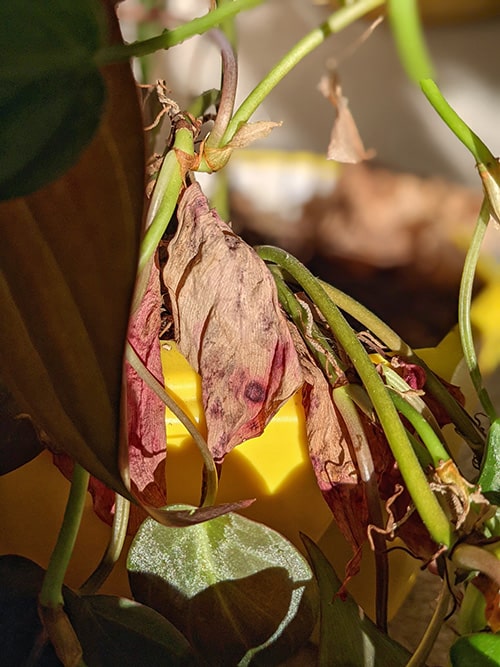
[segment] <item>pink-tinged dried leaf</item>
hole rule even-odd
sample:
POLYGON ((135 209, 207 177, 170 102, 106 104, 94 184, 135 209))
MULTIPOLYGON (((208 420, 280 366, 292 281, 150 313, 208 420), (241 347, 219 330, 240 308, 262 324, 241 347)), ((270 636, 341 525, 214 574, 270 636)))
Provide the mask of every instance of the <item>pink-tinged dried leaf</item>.
POLYGON ((260 435, 267 423, 282 405, 302 385, 302 375, 295 348, 279 305, 274 282, 264 263, 251 248, 240 239, 210 206, 196 183, 185 192, 178 209, 179 229, 169 246, 169 257, 164 270, 164 281, 169 291, 177 340, 180 350, 202 377, 202 395, 208 431, 207 443, 215 459, 220 462, 231 449, 245 440, 260 435))
POLYGON ((402 377, 412 390, 422 390, 426 381, 426 372, 422 367, 416 364, 405 361, 403 358, 396 355, 390 359, 390 366, 402 377))
MULTIPOLYGON (((402 357, 394 356, 391 360, 391 366, 409 385, 412 389, 417 390, 423 389, 426 381, 426 373, 424 369, 418 365, 410 362, 405 361, 402 357)), ((439 426, 442 427, 451 422, 447 412, 433 395, 426 393, 423 399, 433 414, 439 426)), ((459 387, 439 378, 441 383, 460 405, 465 406, 465 398, 459 387)))
MULTIPOLYGON (((166 504, 165 473, 166 438, 164 414, 165 407, 162 401, 148 385, 141 379, 130 365, 126 362, 128 443, 130 477, 134 494, 141 500, 148 503, 148 495, 162 500, 159 504, 166 504), (161 487, 153 492, 150 486, 158 486, 157 478, 161 480, 161 487)), ((159 336, 161 323, 160 319, 161 299, 158 268, 152 266, 148 285, 140 306, 133 315, 129 324, 128 341, 149 371, 163 384, 159 336)))
MULTIPOLYGON (((147 506, 160 507, 166 504, 165 468, 166 448, 166 439, 164 414, 165 408, 163 403, 126 362, 126 379, 128 454, 129 473, 125 477, 131 476, 130 490, 141 505, 132 505, 131 510, 128 532, 133 535, 147 515, 147 506)), ((139 307, 129 322, 128 340, 151 373, 158 379, 162 377, 159 339, 161 298, 158 269, 152 266, 146 291, 139 307)), ((97 515, 109 525, 112 521, 114 512, 115 492, 92 476, 89 483, 89 491, 92 495, 94 509, 97 515)), ((67 478, 72 479, 73 461, 64 454, 57 454, 54 458, 55 463, 67 478)))
POLYGON ((342 95, 342 90, 336 76, 323 76, 318 87, 325 98, 329 100, 336 110, 336 116, 330 137, 326 158, 343 163, 355 164, 371 158, 376 154, 373 150, 366 151, 349 108, 347 98, 342 95))
POLYGON ((354 557, 349 564, 347 576, 354 576, 358 570, 361 557, 361 546, 367 538, 368 511, 365 493, 352 453, 331 396, 331 388, 324 376, 311 357, 298 333, 291 328, 302 369, 305 381, 302 392, 302 402, 305 410, 306 430, 310 458, 319 487, 331 511, 340 530, 353 549, 354 557))

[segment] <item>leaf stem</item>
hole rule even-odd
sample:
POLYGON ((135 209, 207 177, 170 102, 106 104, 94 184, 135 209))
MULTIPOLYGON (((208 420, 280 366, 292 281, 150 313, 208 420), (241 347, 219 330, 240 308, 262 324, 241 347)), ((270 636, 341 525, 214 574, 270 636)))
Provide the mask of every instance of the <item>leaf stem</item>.
POLYGON ((354 4, 344 7, 335 12, 320 26, 312 31, 298 42, 294 46, 260 82, 251 92, 236 111, 228 126, 221 145, 227 144, 232 138, 241 124, 247 122, 262 102, 283 78, 306 56, 319 46, 331 35, 340 31, 371 10, 383 4, 385 0, 360 0, 354 4))
POLYGON ((333 301, 337 304, 339 308, 353 317, 367 328, 392 351, 420 365, 426 371, 426 388, 440 403, 445 409, 448 415, 476 455, 481 457, 484 450, 485 443, 483 435, 479 431, 466 411, 451 395, 423 359, 393 330, 384 322, 367 308, 345 293, 320 279, 320 284, 333 301))
POLYGON ((46 571, 39 597, 40 605, 47 608, 53 608, 62 607, 64 603, 62 589, 65 575, 73 551, 83 512, 89 480, 89 473, 75 461, 74 466, 70 491, 60 531, 46 571))
POLYGON ((177 150, 190 156, 194 155, 193 133, 190 129, 182 127, 176 131, 173 148, 166 155, 160 170, 153 193, 146 222, 146 231, 141 244, 138 269, 139 275, 143 271, 156 250, 161 239, 172 217, 182 187, 183 177, 177 154, 177 150))
POLYGON ((153 53, 159 50, 168 49, 198 34, 202 34, 235 16, 242 11, 250 9, 262 3, 263 0, 234 0, 220 5, 219 7, 172 30, 165 30, 162 34, 152 38, 128 44, 109 45, 102 48, 96 53, 95 60, 97 65, 101 66, 113 63, 122 62, 134 57, 142 57, 153 53))
POLYGON ((481 373, 478 364, 474 344, 470 315, 474 279, 482 242, 488 226, 490 215, 490 208, 488 200, 484 198, 474 231, 464 263, 459 294, 459 307, 458 316, 460 337, 465 359, 469 372, 472 381, 482 405, 491 423, 496 420, 497 414, 489 395, 483 384, 481 373))
POLYGON ((214 505, 216 498, 218 487, 218 476, 216 466, 207 444, 198 430, 183 410, 167 392, 163 386, 144 364, 131 344, 127 341, 126 350, 126 359, 134 369, 142 380, 147 384, 181 422, 193 439, 198 448, 202 457, 205 470, 205 494, 203 503, 203 507, 208 507, 214 505))
POLYGON ((388 14, 393 34, 400 60, 409 78, 416 83, 423 79, 434 78, 433 66, 424 39, 418 7, 416 0, 388 0, 388 14))
MULTIPOLYGON (((340 386, 332 390, 332 398, 339 411, 348 433, 352 444, 360 476, 364 484, 370 523, 382 529, 384 525, 376 474, 369 444, 361 417, 345 386, 340 386)), ((387 620, 389 573, 385 538, 383 534, 373 530, 372 537, 375 549, 374 554, 376 570, 376 619, 377 625, 383 632, 387 632, 387 620)))
POLYGON ((110 538, 106 549, 98 565, 94 571, 81 586, 79 590, 79 594, 84 595, 91 595, 96 593, 101 587, 110 574, 114 566, 120 557, 126 537, 130 511, 130 501, 119 494, 115 494, 115 508, 110 538))
POLYGON ((419 82, 423 92, 432 106, 450 129, 472 154, 478 164, 483 164, 487 166, 492 165, 496 162, 495 158, 489 149, 484 143, 462 119, 448 103, 443 96, 435 82, 430 78, 425 78, 419 82))
POLYGON ((442 583, 438 598, 437 603, 429 623, 427 626, 424 634, 408 663, 405 667, 424 667, 441 629, 445 618, 447 614, 451 595, 449 589, 449 584, 445 577, 442 583))
POLYGON ((268 246, 260 246, 255 249, 261 258, 267 261, 276 263, 287 271, 303 288, 325 317, 328 325, 352 362, 371 400, 408 490, 419 513, 431 536, 440 545, 451 546, 453 539, 453 529, 439 503, 430 488, 385 385, 355 333, 314 276, 296 259, 283 250, 268 246))
POLYGON ((451 560, 455 566, 470 571, 479 571, 485 574, 500 588, 500 561, 494 554, 478 546, 464 543, 456 546, 451 555, 451 560))
POLYGON ((219 30, 213 30, 209 34, 219 47, 221 52, 222 67, 221 80, 221 94, 216 118, 212 129, 206 141, 206 146, 211 147, 218 147, 229 123, 233 112, 238 80, 238 67, 235 53, 230 42, 224 33, 219 30))
POLYGON ((433 429, 422 415, 397 392, 389 388, 389 394, 396 408, 412 425, 427 449, 432 459, 432 464, 436 467, 442 462, 450 459, 450 456, 446 450, 433 429))

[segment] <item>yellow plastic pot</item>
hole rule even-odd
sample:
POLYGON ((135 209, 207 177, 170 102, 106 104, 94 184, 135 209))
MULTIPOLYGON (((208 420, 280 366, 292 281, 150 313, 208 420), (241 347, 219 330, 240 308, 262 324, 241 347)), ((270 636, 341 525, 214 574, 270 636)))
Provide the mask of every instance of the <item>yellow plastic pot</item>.
MULTIPOLYGON (((242 444, 228 455, 223 465, 218 502, 226 502, 255 497, 257 501, 243 513, 250 517, 279 531, 302 549, 299 530, 317 541, 342 576, 344 566, 351 556, 351 551, 331 520, 331 514, 320 493, 308 458, 303 415, 300 398, 296 396, 286 404, 268 426, 262 436, 242 444)), ((20 469, 0 478, 0 553, 20 553, 46 566, 57 535, 70 485, 52 464, 50 455, 45 453, 20 469)), ((199 500, 202 464, 198 450, 184 428, 168 410, 166 420, 168 446, 167 465, 167 486, 169 503, 181 502, 197 504, 199 500)), ((166 346, 162 352, 165 378, 169 390, 190 417, 203 429, 199 378, 174 346, 166 346)), ((106 543, 109 529, 93 513, 89 497, 74 555, 67 576, 68 585, 78 587, 97 565, 106 543)), ((414 561, 398 552, 390 554, 391 571, 390 614, 394 613, 412 585, 418 569, 414 561)), ((351 583, 351 590, 370 616, 374 611, 374 573, 371 555, 367 549, 361 574, 351 583)), ((103 588, 106 593, 130 595, 123 559, 103 588)))

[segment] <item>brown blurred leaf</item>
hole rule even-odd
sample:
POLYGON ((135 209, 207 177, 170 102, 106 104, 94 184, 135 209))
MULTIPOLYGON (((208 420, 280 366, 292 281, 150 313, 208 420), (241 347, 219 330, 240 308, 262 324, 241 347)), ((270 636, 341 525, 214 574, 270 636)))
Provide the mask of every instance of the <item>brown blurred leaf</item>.
POLYGON ((320 91, 333 105, 337 113, 331 133, 330 140, 327 151, 327 158, 343 163, 354 164, 372 158, 376 153, 372 150, 366 151, 351 113, 348 107, 348 99, 343 96, 340 84, 336 76, 323 76, 318 87, 320 91))
MULTIPOLYGON (((0 338, 0 366, 6 382, 21 406, 47 434, 55 445, 69 454, 93 474, 118 491, 127 495, 118 467, 118 435, 123 351, 131 296, 134 284, 142 216, 144 181, 144 156, 142 123, 135 85, 129 64, 108 66, 104 71, 108 95, 105 114, 96 136, 76 165, 54 183, 27 197, 0 204, 0 222, 2 230, 0 292, 2 323, 0 338)), ((110 30, 116 36, 118 32, 116 18, 110 13, 110 30)))
POLYGON ((243 441, 261 434, 265 425, 283 404, 302 384, 302 375, 293 343, 284 317, 279 306, 274 282, 263 261, 210 208, 199 186, 195 183, 185 193, 178 208, 179 230, 169 246, 169 257, 164 270, 164 281, 170 293, 177 340, 181 351, 202 377, 202 393, 208 431, 208 445, 215 459, 220 462, 230 450, 243 441))
POLYGON ((344 432, 331 395, 331 387, 307 350, 299 334, 291 327, 295 345, 297 350, 305 381, 302 391, 302 402, 304 407, 309 454, 319 487, 331 511, 340 530, 353 549, 355 555, 349 566, 348 576, 353 576, 359 568, 361 554, 360 548, 367 538, 368 511, 364 488, 361 482, 347 436, 344 432))

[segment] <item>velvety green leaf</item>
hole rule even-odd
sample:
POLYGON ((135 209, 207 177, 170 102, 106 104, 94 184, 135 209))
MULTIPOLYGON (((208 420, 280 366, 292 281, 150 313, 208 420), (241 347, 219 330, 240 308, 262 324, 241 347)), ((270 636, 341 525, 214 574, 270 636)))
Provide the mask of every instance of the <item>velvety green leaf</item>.
MULTIPOLYGON (((38 613, 37 598, 41 587, 44 574, 44 570, 31 561, 19 556, 1 556, 0 562, 0 661, 3 667, 18 667, 25 664, 34 644, 42 629, 38 613)), ((61 664, 50 645, 41 648, 41 655, 36 663, 37 667, 60 667, 61 664)))
POLYGON ((0 380, 0 475, 10 472, 30 461, 38 455, 44 448, 30 419, 22 413, 11 394, 0 380))
POLYGON ((495 504, 500 504, 500 419, 496 419, 491 425, 488 435, 487 444, 478 482, 484 495, 488 498, 489 501, 495 504))
POLYGON ((450 659, 452 667, 498 667, 500 664, 500 634, 480 633, 460 637, 452 646, 450 650, 450 659))
POLYGON ((357 604, 349 594, 344 601, 336 596, 342 584, 332 567, 316 544, 305 535, 301 535, 313 567, 320 591, 320 641, 318 667, 401 667, 407 663, 411 654, 380 631, 357 604))
POLYGON ((292 655, 307 641, 314 626, 317 607, 317 593, 311 570, 302 556, 285 538, 267 527, 235 514, 228 514, 203 523, 183 528, 167 528, 149 518, 142 524, 130 549, 128 559, 129 576, 134 597, 163 614, 183 633, 208 664, 220 667, 239 665, 275 665, 292 655))
MULTIPOLYGON (((82 646, 85 663, 90 667, 155 667, 159 665, 184 666, 195 664, 195 656, 186 639, 160 614, 136 602, 111 596, 79 596, 64 586, 65 610, 82 646)), ((0 654, 2 667, 17 667, 25 663, 42 628, 37 608, 38 597, 45 571, 30 560, 17 556, 2 556, 0 560, 0 654)), ((42 650, 36 667, 60 667, 60 663, 49 643, 42 650)))
POLYGON ((191 665, 195 664, 195 656, 187 641, 179 631, 161 615, 152 609, 131 600, 109 596, 94 596, 82 597, 66 592, 65 596, 66 610, 82 646, 86 664, 98 667, 136 667, 140 665, 144 667, 156 667, 160 665, 168 665, 173 667, 191 665))
MULTIPOLYGON (((75 165, 58 180, 25 198, 0 203, 0 298, 2 326, 0 330, 0 373, 22 409, 47 433, 50 440, 106 484, 125 495, 127 491, 121 480, 118 462, 119 418, 123 353, 131 296, 134 284, 142 215, 144 179, 144 155, 142 122, 135 84, 128 64, 109 66, 104 71, 108 94, 106 111, 95 137, 75 165)), ((118 27, 114 13, 110 13, 110 31, 116 32, 118 27)))
POLYGON ((102 77, 93 63, 93 57, 103 40, 103 10, 96 0, 72 0, 70 11, 65 0, 45 0, 39 3, 28 0, 3 0, 0 4, 0 29, 2 48, 0 69, 0 200, 23 196, 43 186, 61 174, 74 163, 84 146, 88 144, 98 127, 105 98, 105 87, 102 77))

